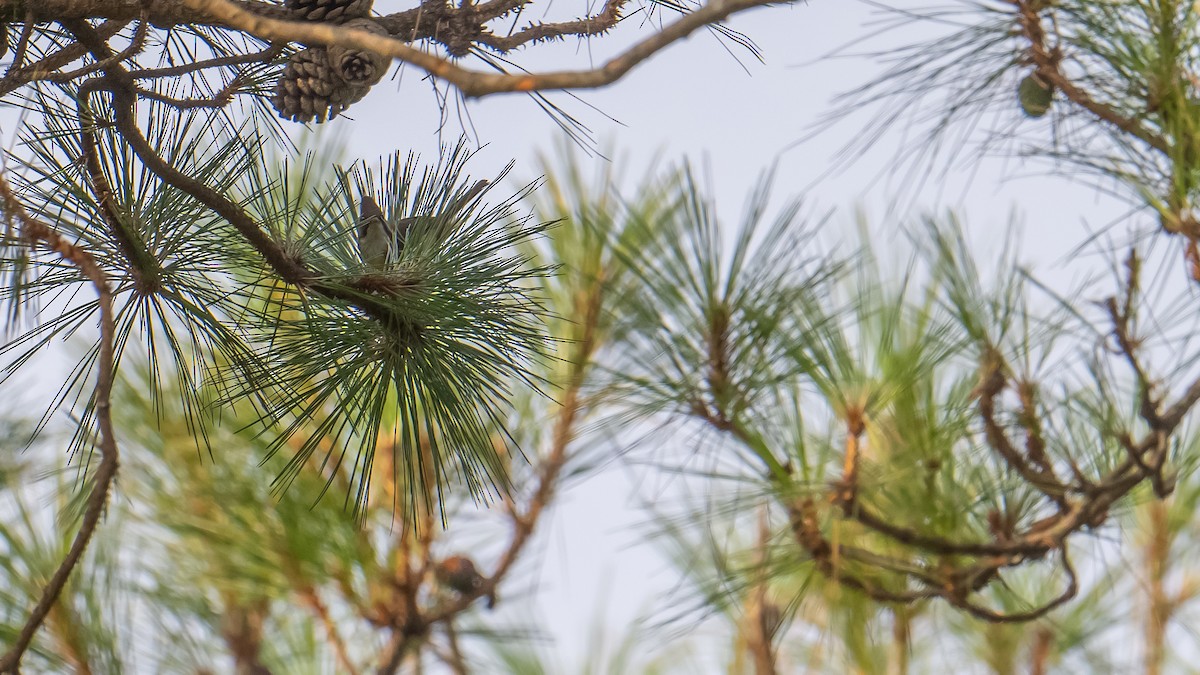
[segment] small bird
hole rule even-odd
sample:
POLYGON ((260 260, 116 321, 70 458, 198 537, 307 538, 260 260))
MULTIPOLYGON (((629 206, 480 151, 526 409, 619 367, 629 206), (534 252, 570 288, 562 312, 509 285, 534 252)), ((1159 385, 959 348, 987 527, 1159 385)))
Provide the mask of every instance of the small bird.
POLYGON ((387 222, 381 209, 371 196, 364 194, 361 199, 358 229, 358 244, 361 257, 368 266, 375 269, 383 269, 387 262, 390 251, 392 238, 392 226, 387 222))
POLYGON ((471 187, 463 196, 456 200, 442 213, 435 216, 417 216, 402 218, 394 225, 385 218, 382 210, 370 195, 363 194, 360 204, 360 216, 358 226, 358 246, 363 262, 373 269, 383 270, 391 260, 398 259, 403 250, 408 236, 417 225, 423 222, 439 224, 446 229, 446 237, 458 227, 454 220, 460 211, 485 189, 490 181, 481 180, 471 187))

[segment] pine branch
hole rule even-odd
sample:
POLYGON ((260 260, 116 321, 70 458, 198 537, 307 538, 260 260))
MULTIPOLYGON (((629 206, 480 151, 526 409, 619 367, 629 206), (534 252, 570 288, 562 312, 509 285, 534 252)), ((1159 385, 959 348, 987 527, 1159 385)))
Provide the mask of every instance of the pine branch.
POLYGON ((68 242, 49 224, 31 217, 15 196, 6 178, 0 175, 0 195, 7 218, 18 220, 20 237, 28 242, 39 243, 74 265, 90 280, 97 293, 100 313, 100 328, 97 376, 93 397, 100 437, 97 444, 101 457, 79 529, 64 559, 46 584, 41 598, 32 610, 26 622, 8 650, 0 659, 0 672, 18 674, 21 659, 46 617, 52 610, 68 580, 84 553, 104 513, 110 489, 118 470, 118 450, 111 414, 111 394, 115 376, 114 353, 115 324, 113 310, 113 296, 107 275, 88 252, 68 242))
POLYGON ((239 6, 230 0, 182 0, 187 6, 213 19, 264 40, 298 42, 311 46, 342 46, 374 52, 418 67, 430 74, 453 84, 467 97, 479 97, 502 92, 523 92, 564 89, 599 88, 617 81, 636 66, 670 45, 685 38, 698 29, 724 20, 733 14, 756 7, 772 4, 772 0, 713 0, 665 27, 594 70, 552 72, 522 75, 507 75, 468 70, 447 59, 416 49, 393 37, 385 37, 363 30, 309 22, 284 21, 265 17, 239 6))

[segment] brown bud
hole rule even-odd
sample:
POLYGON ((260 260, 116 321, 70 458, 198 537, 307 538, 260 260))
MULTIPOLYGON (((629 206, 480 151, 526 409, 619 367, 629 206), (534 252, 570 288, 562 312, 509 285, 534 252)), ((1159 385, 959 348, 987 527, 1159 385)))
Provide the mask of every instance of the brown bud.
POLYGON ((464 556, 456 555, 440 561, 435 570, 435 575, 439 582, 452 589, 462 594, 469 594, 477 590, 483 584, 483 578, 477 570, 472 560, 464 556))

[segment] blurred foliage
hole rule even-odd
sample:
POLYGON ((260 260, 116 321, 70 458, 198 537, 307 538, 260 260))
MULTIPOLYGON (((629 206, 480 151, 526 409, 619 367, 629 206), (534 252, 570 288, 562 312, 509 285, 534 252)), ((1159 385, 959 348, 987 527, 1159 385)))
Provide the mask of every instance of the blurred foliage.
MULTIPOLYGON (((930 600, 904 608, 879 604, 832 580, 798 550, 782 506, 799 494, 820 494, 841 473, 846 415, 857 407, 870 411, 859 490, 872 507, 943 534, 982 536, 989 508, 1036 513, 1037 496, 976 446, 968 394, 974 382, 970 346, 988 338, 1033 376, 1060 378, 1052 388, 1064 421, 1046 432, 1066 434, 1054 447, 1081 449, 1067 439, 1130 420, 1128 385, 1098 369, 1095 353, 1059 347, 1093 334, 1083 313, 1060 301, 1031 303, 1029 278, 1010 257, 994 261, 994 279, 971 267, 970 248, 952 218, 915 229, 911 256, 897 265, 867 245, 846 258, 819 250, 815 220, 796 202, 769 218, 769 175, 751 198, 736 237, 728 240, 702 185, 686 170, 655 172, 630 199, 616 200, 603 179, 592 189, 573 159, 552 168, 535 205, 539 217, 559 223, 521 247, 534 264, 561 270, 540 279, 560 357, 545 362, 537 380, 558 393, 577 386, 587 424, 573 429, 568 475, 583 477, 602 467, 604 450, 637 435, 631 457, 649 451, 653 468, 681 478, 680 501, 654 505, 655 537, 683 575, 672 595, 648 604, 645 621, 617 634, 597 616, 587 654, 564 655, 547 645, 525 597, 500 593, 496 615, 469 608, 427 627, 400 663, 474 672, 716 672, 758 672, 753 652, 766 639, 779 672, 929 672, 950 666, 961 672, 1025 673, 1034 658, 1064 672, 1122 669, 1131 663, 1110 636, 1140 623, 1151 599, 1139 571, 1151 563, 1120 551, 1156 554, 1172 626, 1181 626, 1199 586, 1180 563, 1196 545, 1196 482, 1184 471, 1174 496, 1162 503, 1140 492, 1080 555, 1087 582, 1080 598, 1034 623, 1003 625, 978 621, 930 600), (722 379, 712 372, 712 325, 722 325, 735 358, 722 379), (589 292, 611 300, 586 336, 578 319, 589 292), (577 369, 587 339, 593 367, 577 369), (732 438, 727 431, 743 425, 754 432, 732 438), (1098 426, 1083 413, 1112 418, 1098 426)), ((146 363, 126 366, 116 401, 126 467, 105 524, 64 604, 78 609, 52 618, 29 668, 52 671, 86 662, 93 672, 365 672, 381 668, 411 598, 427 616, 457 592, 437 584, 429 567, 453 552, 473 550, 485 575, 511 525, 456 495, 440 517, 402 518, 395 513, 399 474, 381 462, 371 472, 371 498, 356 511, 351 467, 276 451, 280 442, 249 403, 228 403, 215 416, 188 416, 188 401, 219 399, 215 381, 185 395, 153 385, 174 378, 146 363), (284 491, 272 487, 291 462, 294 479, 284 491)), ((49 489, 64 515, 77 489, 61 470, 57 481, 9 482, 4 529, 6 630, 14 630, 43 570, 62 555, 45 534, 73 532, 68 519, 49 525, 29 506, 49 489)), ((515 509, 537 493, 561 404, 530 385, 515 398, 515 424, 530 455, 511 458, 515 509)), ((993 606, 1017 610, 1045 595, 1054 574, 1034 567, 1013 571, 984 592, 993 606)), ((829 512, 832 535, 859 542, 873 536, 829 512)), ((1101 468, 1111 461, 1100 443, 1077 463, 1101 468)), ((1175 454, 1190 467, 1196 437, 1188 432, 1175 454)), ((301 428, 284 442, 296 446, 308 433, 301 428)), ((23 438, 16 420, 9 438, 23 438)))

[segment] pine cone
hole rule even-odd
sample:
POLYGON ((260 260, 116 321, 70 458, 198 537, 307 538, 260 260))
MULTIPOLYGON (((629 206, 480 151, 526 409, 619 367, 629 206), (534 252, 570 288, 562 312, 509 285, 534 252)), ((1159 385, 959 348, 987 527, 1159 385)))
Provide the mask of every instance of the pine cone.
POLYGON ((319 123, 334 118, 352 104, 362 99, 370 89, 370 85, 345 82, 329 65, 325 48, 311 48, 293 54, 289 59, 282 75, 276 84, 272 104, 283 118, 303 123, 314 120, 319 123))
POLYGON ((368 16, 372 5, 372 0, 285 0, 284 6, 292 12, 299 15, 304 20, 312 21, 339 22, 351 19, 368 16))
MULTIPOLYGON (((343 81, 350 84, 370 86, 379 81, 386 72, 390 59, 374 52, 334 45, 327 48, 329 65, 343 81)), ((354 28, 382 35, 389 35, 385 29, 373 20, 367 19, 357 19, 344 23, 345 28, 354 28)))
POLYGON ((1054 90, 1052 86, 1044 81, 1037 73, 1033 72, 1026 76, 1020 83, 1018 89, 1018 99, 1021 107, 1025 114, 1033 118, 1043 117, 1050 109, 1053 102, 1054 90))

